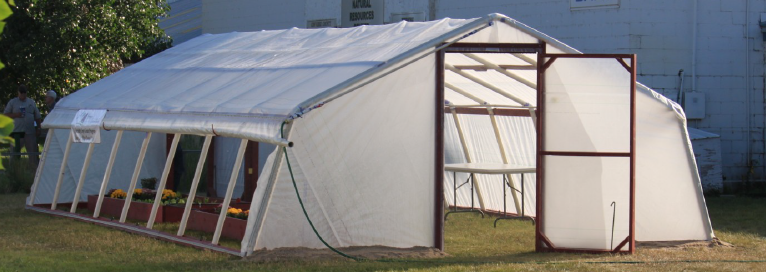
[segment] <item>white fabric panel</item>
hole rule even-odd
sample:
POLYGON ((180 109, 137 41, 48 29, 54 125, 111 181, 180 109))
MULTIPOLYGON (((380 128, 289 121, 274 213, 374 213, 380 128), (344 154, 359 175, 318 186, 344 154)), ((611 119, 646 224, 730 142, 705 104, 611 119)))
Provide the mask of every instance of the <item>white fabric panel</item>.
MULTIPOLYGON (((537 91, 534 89, 494 70, 488 70, 486 71, 466 71, 466 72, 511 94, 524 101, 529 105, 525 106, 536 106, 536 95, 537 91)), ((494 102, 493 100, 492 104, 496 104, 509 105, 500 101, 494 102)), ((535 82, 535 78, 530 81, 535 82)), ((517 71, 512 71, 510 72, 514 73, 517 71)))
MULTIPOLYGON (((241 140, 236 138, 220 137, 214 137, 215 145, 214 153, 215 163, 215 187, 218 197, 225 197, 234 164, 241 140)), ((241 165, 232 196, 236 199, 242 195, 244 188, 244 160, 242 160, 241 165)))
POLYGON ((615 247, 629 235, 629 225, 630 169, 629 158, 617 157, 581 157, 545 156, 545 172, 543 215, 544 222, 542 231, 556 247, 563 248, 602 249, 611 250, 612 219, 613 211, 612 201, 616 203, 614 234, 615 247))
POLYGON ((509 25, 501 22, 492 22, 492 25, 485 29, 461 41, 468 43, 538 43, 538 38, 535 37, 509 25))
POLYGON ((445 73, 445 82, 449 83, 479 98, 488 103, 493 104, 521 106, 522 105, 502 95, 464 77, 456 73, 447 70, 445 73))
MULTIPOLYGON (((530 117, 523 117, 496 116, 502 139, 511 164, 535 166, 536 157, 536 132, 530 117)), ((459 116, 466 138, 470 137, 469 148, 472 156, 481 155, 477 160, 475 156, 474 162, 502 162, 492 126, 488 116, 460 114, 459 116), (482 161, 488 159, 492 161, 482 161)), ((477 184, 481 181, 481 188, 484 195, 485 209, 496 211, 503 211, 502 175, 477 175, 477 184)), ((454 122, 451 114, 445 114, 445 163, 461 163, 466 162, 454 122)), ((525 174, 524 178, 525 186, 525 215, 534 216, 536 203, 535 174, 525 174)), ((454 205, 453 184, 453 173, 445 172, 445 197, 449 205, 454 205)), ((470 188, 467 183, 458 189, 458 206, 465 207, 470 207, 470 188)), ((507 211, 512 214, 517 212, 515 208, 510 188, 506 188, 507 211)), ((516 189, 521 190, 521 175, 512 175, 513 185, 516 189)), ((469 174, 457 173, 458 186, 467 180, 469 174)), ((474 207, 479 207, 478 198, 476 198, 474 207)))
POLYGON ((604 152, 630 152, 630 74, 614 59, 589 59, 559 58, 545 71, 545 97, 546 101, 545 116, 545 145, 546 151, 604 152))
MULTIPOLYGON (((536 165, 536 130, 531 117, 527 117, 496 116, 503 143, 509 158, 509 163, 517 165, 523 165, 532 166, 536 165)), ((524 174, 524 189, 525 215, 536 216, 536 174, 524 174)), ((514 187, 521 190, 521 175, 512 175, 514 183, 514 187)), ((508 202, 513 201, 509 195, 508 202)), ((510 204, 509 211, 510 211, 513 204, 510 204)))
MULTIPOLYGON (((296 181, 308 213, 323 238, 332 246, 359 246, 382 245, 397 247, 433 246, 433 187, 434 91, 435 85, 434 56, 429 56, 390 75, 329 103, 294 122, 290 138, 296 145, 290 149, 289 155, 296 181), (390 105, 398 105, 394 111, 390 105)), ((256 249, 297 246, 317 248, 323 247, 314 235, 300 210, 286 166, 281 171, 262 230, 256 242, 256 249)), ((266 186, 258 186, 257 192, 266 186)))
POLYGON ((670 107, 675 106, 680 110, 680 106, 651 90, 638 89, 637 98, 637 132, 636 191, 636 240, 643 241, 694 240, 708 240, 714 237, 702 191, 701 185, 691 148, 690 140, 686 134, 686 122, 670 107))
MULTIPOLYGON (((123 135, 107 189, 120 189, 127 190, 129 185, 141 145, 146 133, 142 132, 125 131, 123 135)), ((50 203, 52 202, 65 147, 69 134, 69 129, 57 129, 51 142, 45 165, 41 175, 35 200, 35 204, 50 203)), ((80 197, 80 201, 87 201, 87 195, 98 194, 105 172, 107 162, 115 139, 116 131, 109 131, 101 130, 102 142, 95 146, 80 197)), ((59 197, 59 203, 72 202, 87 150, 88 144, 73 143, 71 148, 66 170, 59 197)), ((165 134, 154 134, 147 149, 147 154, 139 178, 157 177, 159 179, 165 163, 165 134)))
POLYGON ((181 132, 201 134, 212 134, 210 127, 214 125, 217 135, 262 141, 277 140, 275 133, 280 122, 294 112, 301 103, 365 71, 376 68, 390 60, 450 32, 478 20, 444 19, 430 22, 405 22, 376 26, 364 26, 353 28, 297 29, 204 35, 173 47, 90 85, 63 99, 45 122, 45 127, 67 127, 72 120, 63 110, 75 111, 82 108, 109 109, 104 126, 109 129, 127 129, 145 131, 181 132), (233 116, 246 117, 250 119, 229 118, 233 116))
POLYGON ((479 103, 467 97, 448 88, 445 88, 445 105, 447 101, 448 103, 452 105, 479 105, 479 103))

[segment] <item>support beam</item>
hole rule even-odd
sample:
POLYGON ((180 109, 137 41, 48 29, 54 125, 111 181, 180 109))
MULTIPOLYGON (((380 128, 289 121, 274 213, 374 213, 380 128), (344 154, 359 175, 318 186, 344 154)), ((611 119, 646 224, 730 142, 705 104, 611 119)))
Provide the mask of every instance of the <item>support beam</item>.
POLYGON ((537 61, 534 59, 524 54, 516 53, 511 54, 515 57, 520 59, 536 67, 537 65, 537 61))
POLYGON ((132 201, 132 197, 134 193, 138 177, 140 173, 148 145, 152 136, 152 132, 147 132, 145 138, 142 143, 141 147, 134 170, 129 187, 120 218, 119 222, 124 223, 126 219, 129 208, 132 201))
POLYGON ((485 66, 494 70, 519 82, 533 89, 537 89, 537 84, 528 80, 509 71, 491 62, 486 60, 475 54, 470 53, 466 53, 465 56, 485 65, 485 66))
POLYGON ((51 211, 56 209, 61 186, 63 182, 63 180, 67 165, 68 157, 69 156, 72 142, 72 135, 71 131, 70 131, 66 145, 64 154, 60 168, 60 170, 51 206, 51 211))
MULTIPOLYGON (((267 181, 264 188, 264 194, 258 206, 257 213, 253 213, 256 204, 256 200, 251 203, 251 214, 256 215, 248 217, 248 224, 242 244, 241 251, 245 257, 251 255, 255 248, 258 236, 262 228, 263 222, 266 216, 270 202, 281 167, 284 160, 284 153, 277 150, 274 159, 272 167, 267 181)), ((285 126, 282 137, 285 139, 289 139, 289 135, 292 127, 292 123, 286 123, 285 126)))
POLYGON ((156 216, 158 210, 161 205, 162 199, 162 193, 165 188, 169 174, 173 161, 176 149, 179 141, 181 137, 181 133, 175 133, 171 143, 171 147, 168 153, 165 166, 162 175, 160 182, 156 190, 156 194, 153 205, 148 222, 147 223, 147 228, 152 229, 155 222, 156 216))
POLYGON ((71 213, 75 213, 80 196, 85 180, 87 172, 91 159, 93 150, 95 146, 95 143, 89 143, 84 162, 76 189, 75 193, 70 210, 71 213))
POLYGON ((226 193, 225 198, 221 206, 221 209, 217 223, 213 238, 211 241, 212 244, 218 244, 221 234, 223 226, 232 196, 243 158, 244 152, 247 146, 248 140, 246 139, 242 139, 236 157, 228 185, 226 193))
POLYGON ((458 69, 453 66, 449 64, 445 64, 446 69, 458 74, 473 81, 478 84, 483 86, 518 103, 522 105, 528 105, 529 103, 501 89, 476 77, 458 69))
POLYGON ((124 130, 119 130, 116 135, 107 166, 102 182, 93 216, 95 218, 99 217, 101 208, 106 190, 111 174, 112 169, 114 164, 124 130))
POLYGON ((203 170, 209 149, 212 139, 212 135, 207 135, 205 138, 193 179, 189 192, 188 197, 178 232, 177 231, 177 236, 183 236, 185 232, 189 216, 195 197, 201 174, 203 170))
MULTIPOLYGON (((473 162, 468 149, 467 142, 465 139, 464 132, 460 123, 456 109, 452 106, 450 109, 457 130, 459 138, 464 154, 467 163, 471 163, 473 162)), ((477 186, 475 186, 476 193, 479 201, 480 209, 484 210, 485 208, 484 200, 482 190, 477 186)), ((453 203, 453 205, 458 206, 457 203, 453 203)), ((456 190, 453 190, 453 193, 456 193, 456 190)))
POLYGON ((487 102, 462 89, 446 82, 444 84, 446 88, 448 88, 480 104, 481 105, 485 105, 488 103, 487 102))
POLYGON ((36 196, 37 188, 39 184, 42 173, 46 160, 46 159, 50 145, 50 141, 54 136, 54 129, 49 129, 46 138, 44 145, 43 151, 41 155, 41 159, 35 174, 33 186, 31 188, 29 199, 27 205, 34 205, 34 201, 36 196))
MULTIPOLYGON (((487 110, 489 114, 498 146, 501 154, 502 159, 504 164, 509 164, 510 162, 507 153, 506 153, 500 132, 493 109, 488 107, 487 110)), ((512 188, 511 193, 513 199, 517 214, 524 214, 521 211, 521 207, 518 196, 516 190, 512 190, 515 188, 512 188)), ((511 174, 507 174, 506 176, 508 180, 511 184, 515 184, 513 178, 511 174)), ((505 190, 505 185, 503 185, 503 190, 505 190)), ((507 214, 503 214, 503 216, 507 216, 507 214)))

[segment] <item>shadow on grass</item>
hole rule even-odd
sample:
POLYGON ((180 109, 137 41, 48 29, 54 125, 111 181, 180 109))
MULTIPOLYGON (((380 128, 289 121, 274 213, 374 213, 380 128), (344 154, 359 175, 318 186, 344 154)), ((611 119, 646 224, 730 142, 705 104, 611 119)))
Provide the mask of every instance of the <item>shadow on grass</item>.
POLYGON ((712 225, 715 230, 736 233, 746 233, 755 235, 761 237, 766 237, 766 220, 763 218, 766 213, 766 198, 762 197, 731 197, 721 196, 719 197, 710 197, 706 198, 707 205, 712 225))

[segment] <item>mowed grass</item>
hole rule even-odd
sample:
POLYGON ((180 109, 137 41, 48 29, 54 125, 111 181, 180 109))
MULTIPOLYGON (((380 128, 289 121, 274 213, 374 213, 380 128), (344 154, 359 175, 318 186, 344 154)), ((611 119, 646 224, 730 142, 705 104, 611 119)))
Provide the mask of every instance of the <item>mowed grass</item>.
MULTIPOLYGON (((77 221, 24 210, 23 205, 26 194, 0 195, 0 271, 276 271, 342 271, 355 270, 364 271, 397 270, 432 271, 502 271, 525 270, 610 271, 679 271, 683 270, 706 271, 766 271, 766 198, 725 197, 709 198, 707 202, 716 234, 721 240, 734 244, 733 248, 713 247, 650 249, 639 248, 636 255, 540 253, 534 253, 534 228, 529 221, 506 220, 498 222, 498 228, 492 228, 493 217, 482 218, 476 214, 451 214, 445 225, 445 251, 452 256, 436 260, 404 260, 392 262, 358 262, 347 260, 301 261, 266 263, 256 263, 229 255, 200 250, 77 221)), ((161 228, 174 229, 172 224, 161 228)), ((237 245, 231 241, 228 245, 237 245)))

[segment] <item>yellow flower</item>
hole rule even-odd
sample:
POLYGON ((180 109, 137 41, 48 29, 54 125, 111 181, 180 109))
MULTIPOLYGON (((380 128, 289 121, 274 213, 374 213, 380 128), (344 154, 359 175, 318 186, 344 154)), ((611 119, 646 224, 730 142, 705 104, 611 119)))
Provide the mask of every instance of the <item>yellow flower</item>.
POLYGON ((135 189, 134 192, 134 194, 142 194, 143 190, 141 189, 135 189))
POLYGON ((110 196, 112 198, 119 198, 121 199, 126 197, 128 195, 123 190, 119 189, 117 189, 112 192, 110 196))

